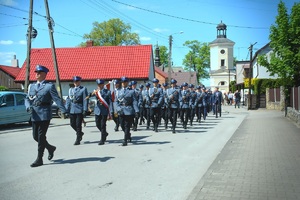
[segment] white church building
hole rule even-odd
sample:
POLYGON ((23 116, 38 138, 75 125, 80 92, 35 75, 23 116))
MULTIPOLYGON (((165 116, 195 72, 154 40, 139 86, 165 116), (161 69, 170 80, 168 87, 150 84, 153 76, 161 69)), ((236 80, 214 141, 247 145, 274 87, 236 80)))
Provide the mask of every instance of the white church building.
POLYGON ((221 22, 217 27, 217 38, 209 44, 210 48, 210 85, 213 90, 215 88, 214 87, 218 86, 220 91, 222 91, 222 93, 230 91, 229 90, 229 85, 231 81, 235 80, 234 58, 233 55, 234 42, 227 38, 226 34, 227 28, 227 27, 221 20, 221 22))

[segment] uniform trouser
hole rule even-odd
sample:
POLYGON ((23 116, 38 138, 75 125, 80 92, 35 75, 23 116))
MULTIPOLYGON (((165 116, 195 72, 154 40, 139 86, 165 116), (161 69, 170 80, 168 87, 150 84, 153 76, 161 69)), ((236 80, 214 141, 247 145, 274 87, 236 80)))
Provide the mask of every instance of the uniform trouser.
POLYGON ((176 125, 177 121, 177 118, 178 108, 169 108, 168 111, 168 117, 172 125, 172 129, 175 130, 176 125))
POLYGON ((221 104, 217 103, 218 104, 214 104, 213 107, 214 113, 216 116, 216 118, 219 114, 220 116, 221 111, 222 107, 221 109, 221 104))
POLYGON ((150 116, 153 123, 154 128, 157 128, 158 126, 160 114, 160 109, 162 109, 158 107, 156 108, 150 108, 150 116))
POLYGON ((147 125, 147 128, 151 127, 150 126, 150 108, 145 108, 145 116, 147 123, 146 121, 147 125))
POLYGON ((113 118, 114 123, 115 121, 116 127, 117 128, 119 128, 120 123, 119 122, 119 116, 112 115, 114 116, 112 116, 113 118))
POLYGON ((144 121, 145 114, 145 110, 143 106, 140 106, 139 109, 140 125, 142 122, 143 121, 144 121))
POLYGON ((76 135, 80 136, 81 134, 82 136, 82 126, 83 114, 81 113, 77 114, 70 114, 70 124, 72 128, 76 131, 76 135))
POLYGON ((183 122, 183 126, 186 126, 188 122, 190 114, 190 108, 182 108, 181 111, 181 121, 183 122))
POLYGON ((190 123, 191 125, 193 121, 196 113, 196 107, 192 107, 190 110, 190 123))
POLYGON ((167 127, 168 121, 168 109, 169 108, 165 107, 161 110, 161 114, 160 117, 164 120, 165 126, 166 127, 167 127))
POLYGON ((133 123, 134 117, 134 115, 122 115, 118 116, 120 117, 120 124, 124 133, 124 141, 126 141, 131 137, 130 133, 130 129, 133 123))
POLYGON ((38 152, 42 155, 45 149, 45 148, 50 149, 48 148, 52 146, 47 142, 46 138, 46 134, 50 123, 50 120, 45 120, 47 121, 32 121, 32 125, 33 137, 36 142, 38 142, 38 152))
POLYGON ((200 119, 200 122, 203 115, 203 119, 206 120, 207 112, 207 106, 202 105, 201 107, 198 107, 198 111, 199 121, 200 119))
POLYGON ((96 126, 99 130, 101 133, 102 134, 106 134, 106 129, 107 115, 95 115, 95 120, 96 126))

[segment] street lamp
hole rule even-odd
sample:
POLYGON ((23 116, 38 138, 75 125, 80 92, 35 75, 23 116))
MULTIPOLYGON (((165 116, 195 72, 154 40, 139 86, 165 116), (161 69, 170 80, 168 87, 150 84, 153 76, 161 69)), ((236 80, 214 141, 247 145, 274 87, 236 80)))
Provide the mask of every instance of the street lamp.
POLYGON ((171 35, 178 34, 182 34, 183 32, 184 31, 179 31, 181 32, 171 34, 169 37, 169 49, 168 64, 168 82, 172 81, 171 80, 171 76, 172 60, 172 44, 173 36, 171 35))

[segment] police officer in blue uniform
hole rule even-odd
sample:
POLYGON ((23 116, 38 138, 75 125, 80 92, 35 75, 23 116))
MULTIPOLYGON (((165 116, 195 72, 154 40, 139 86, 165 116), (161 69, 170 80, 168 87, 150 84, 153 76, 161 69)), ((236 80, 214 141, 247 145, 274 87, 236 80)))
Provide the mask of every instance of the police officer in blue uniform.
POLYGON ((182 97, 180 102, 181 114, 181 120, 183 123, 183 128, 186 129, 187 129, 187 124, 190 117, 190 108, 192 104, 191 96, 190 95, 190 91, 188 89, 188 83, 184 82, 182 85, 183 89, 181 91, 181 97, 182 97))
POLYGON ((193 124, 193 122, 196 112, 196 108, 195 103, 197 96, 197 94, 195 90, 194 91, 194 86, 193 84, 189 84, 190 96, 191 100, 190 113, 190 126, 194 125, 193 124))
POLYGON ((177 120, 178 110, 180 106, 181 96, 180 90, 176 87, 177 81, 174 79, 172 79, 171 82, 171 86, 168 90, 167 88, 167 101, 169 106, 168 112, 169 112, 168 116, 170 121, 172 125, 172 133, 175 133, 176 123, 177 125, 177 120))
MULTIPOLYGON (((120 122, 118 114, 116 111, 116 102, 115 104, 116 99, 116 97, 113 101, 113 106, 114 110, 113 108, 114 112, 113 119, 115 123, 115 127, 114 130, 117 131, 119 130, 120 122)), ((115 79, 114 82, 114 87, 115 85, 114 92, 115 96, 117 96, 117 95, 121 89, 120 81, 119 79, 115 79)))
POLYGON ((163 94, 162 89, 158 87, 159 80, 155 78, 151 81, 153 82, 153 87, 149 89, 150 111, 150 117, 153 123, 153 130, 156 132, 158 132, 159 118, 160 114, 161 106, 163 102, 163 94))
MULTIPOLYGON (((140 109, 141 103, 142 105, 142 100, 141 93, 139 89, 137 89, 137 81, 133 80, 132 82, 131 80, 131 87, 135 94, 138 102, 138 106, 140 109)), ((140 113, 140 111, 136 116, 135 114, 133 125, 133 131, 137 131, 137 127, 139 119, 140 113)))
POLYGON ((212 98, 214 113, 216 116, 216 118, 218 118, 218 114, 219 114, 221 118, 221 106, 223 101, 223 97, 222 92, 219 91, 219 87, 217 85, 215 88, 214 94, 213 92, 212 98))
POLYGON ((98 144, 99 145, 104 145, 108 135, 106 128, 107 118, 111 119, 114 113, 113 108, 111 93, 109 89, 104 88, 104 83, 106 82, 102 79, 98 79, 97 78, 96 83, 98 86, 96 90, 94 90, 94 92, 89 95, 89 97, 94 96, 96 96, 97 100, 97 104, 96 104, 94 109, 95 119, 96 126, 101 133, 101 138, 98 144))
POLYGON ((163 88, 163 102, 161 108, 161 118, 165 119, 164 120, 165 128, 167 131, 168 125, 168 110, 167 95, 168 83, 164 83, 162 84, 163 88))
POLYGON ((87 87, 81 86, 81 82, 82 78, 78 76, 74 76, 73 78, 73 82, 75 87, 70 88, 69 91, 69 96, 67 97, 66 106, 70 111, 70 125, 76 132, 76 139, 74 145, 79 145, 81 140, 82 140, 82 136, 85 134, 82 131, 82 125, 83 117, 87 114, 88 108, 88 99, 86 98, 88 95, 87 87))
POLYGON ((138 104, 135 93, 135 91, 131 89, 128 85, 129 80, 128 78, 124 76, 125 77, 121 77, 122 88, 116 97, 116 108, 119 116, 122 129, 124 132, 124 140, 122 144, 122 146, 127 146, 128 139, 130 141, 131 141, 131 137, 130 130, 131 126, 132 126, 135 115, 138 115, 139 111, 138 104))
POLYGON ((149 91, 151 85, 150 83, 146 83, 145 86, 145 90, 143 90, 142 95, 143 98, 144 112, 145 115, 144 115, 146 119, 146 129, 148 130, 150 127, 150 120, 151 122, 150 115, 150 102, 151 104, 150 100, 149 91))
POLYGON ((144 110, 145 112, 144 106, 145 108, 145 102, 143 98, 143 95, 144 85, 140 84, 142 85, 139 85, 139 102, 138 107, 139 105, 139 115, 140 119, 138 120, 140 120, 139 125, 143 125, 141 124, 146 122, 144 120, 145 113, 144 110))
POLYGON ((27 112, 31 113, 32 128, 34 140, 38 142, 38 154, 37 158, 31 165, 31 167, 37 167, 43 165, 43 159, 42 159, 45 148, 47 149, 49 154, 47 159, 50 160, 53 158, 56 147, 49 144, 46 138, 46 134, 52 117, 52 108, 51 110, 52 101, 54 101, 63 113, 67 113, 62 100, 59 96, 54 84, 49 82, 45 81, 46 76, 49 71, 49 69, 41 65, 37 65, 35 70, 37 82, 29 85, 28 94, 25 100, 25 105, 27 112))

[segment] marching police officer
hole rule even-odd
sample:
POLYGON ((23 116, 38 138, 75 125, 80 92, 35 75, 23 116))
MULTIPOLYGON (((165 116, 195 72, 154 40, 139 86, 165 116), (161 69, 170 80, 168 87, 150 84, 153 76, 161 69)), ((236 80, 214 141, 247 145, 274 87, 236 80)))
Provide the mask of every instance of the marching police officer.
POLYGON ((69 89, 69 95, 66 102, 66 107, 70 109, 70 125, 76 132, 76 139, 74 145, 79 145, 81 140, 82 140, 82 136, 85 134, 82 131, 82 121, 88 110, 88 99, 86 98, 88 95, 87 88, 83 86, 81 86, 81 82, 82 78, 78 76, 74 76, 73 79, 74 87, 69 89))
POLYGON ((153 123, 153 130, 156 132, 158 132, 159 118, 160 114, 161 106, 163 102, 163 94, 161 88, 158 87, 158 84, 159 80, 155 78, 151 81, 153 82, 153 87, 149 89, 150 111, 150 116, 153 123))
POLYGON ((194 91, 194 86, 193 84, 189 84, 190 94, 191 101, 190 112, 190 126, 194 125, 193 124, 194 117, 196 112, 196 108, 195 104, 197 96, 197 94, 195 90, 194 91))
POLYGON ((176 87, 177 81, 174 79, 172 79, 171 82, 171 86, 168 90, 167 88, 167 101, 169 105, 168 108, 169 106, 168 113, 169 111, 168 117, 169 115, 169 119, 172 125, 172 133, 175 133, 175 131, 177 120, 178 109, 180 106, 181 97, 180 90, 176 87))
POLYGON ((144 91, 143 89, 142 95, 144 104, 144 112, 146 120, 146 129, 148 130, 150 126, 150 103, 149 90, 151 85, 150 83, 146 83, 145 86, 146 87, 144 91))
POLYGON ((129 78, 125 77, 125 76, 121 78, 122 88, 116 97, 117 98, 116 103, 116 108, 119 116, 122 129, 124 132, 124 140, 122 144, 122 146, 127 146, 127 140, 131 141, 130 129, 132 124, 133 124, 134 116, 139 114, 139 110, 138 105, 135 93, 132 89, 128 87, 129 78))
MULTIPOLYGON (((114 110, 113 108, 114 112, 113 119, 115 123, 115 127, 114 130, 117 131, 118 131, 120 123, 119 121, 119 117, 116 111, 116 97, 113 101, 113 106, 114 110)), ((120 80, 116 79, 115 81, 114 79, 114 87, 115 85, 114 92, 115 96, 117 96, 117 95, 121 89, 120 80)))
POLYGON ((218 112, 221 118, 221 107, 223 100, 222 92, 219 91, 219 87, 217 87, 219 86, 215 87, 215 90, 212 96, 213 105, 214 113, 216 116, 217 119, 218 117, 218 112))
MULTIPOLYGON (((139 91, 136 87, 137 85, 137 81, 133 80, 132 82, 131 80, 131 87, 135 94, 137 99, 138 105, 139 109, 142 102, 141 94, 140 89, 139 91)), ((137 127, 140 113, 139 111, 138 115, 135 115, 133 125, 133 131, 137 131, 137 127)))
POLYGON ((142 122, 144 122, 145 111, 144 106, 145 108, 145 102, 143 98, 143 91, 144 85, 139 85, 139 105, 138 103, 139 109, 139 114, 140 120, 139 125, 142 125, 142 122))
POLYGON ((97 127, 101 133, 101 138, 98 144, 99 145, 104 145, 108 135, 106 128, 106 123, 108 118, 111 119, 114 113, 113 110, 112 99, 110 90, 104 88, 104 83, 106 82, 102 79, 97 79, 96 82, 98 86, 98 87, 94 92, 89 95, 89 97, 94 96, 96 96, 97 100, 97 104, 95 106, 94 110, 95 118, 95 122, 97 127))
POLYGON ((163 101, 161 109, 162 109, 161 112, 161 118, 165 119, 164 120, 165 126, 166 131, 168 127, 168 110, 167 95, 168 83, 164 83, 162 84, 163 88, 163 101))
POLYGON ((49 82, 45 81, 46 76, 49 71, 49 69, 41 65, 37 65, 35 70, 37 82, 29 85, 28 94, 25 99, 25 105, 27 112, 31 113, 32 129, 33 136, 34 140, 38 142, 38 154, 37 158, 31 165, 31 167, 37 167, 43 165, 43 159, 42 159, 44 152, 45 148, 47 149, 49 154, 47 159, 50 160, 53 158, 56 147, 49 144, 46 138, 46 134, 52 117, 52 108, 51 110, 52 100, 53 100, 61 110, 63 113, 67 113, 62 100, 59 96, 54 84, 49 82))
POLYGON ((192 99, 190 97, 190 91, 188 89, 188 83, 184 82, 182 85, 183 89, 181 91, 181 99, 180 103, 181 113, 181 118, 180 116, 182 123, 183 121, 183 128, 186 129, 187 129, 187 125, 190 115, 190 107, 192 104, 192 99))

